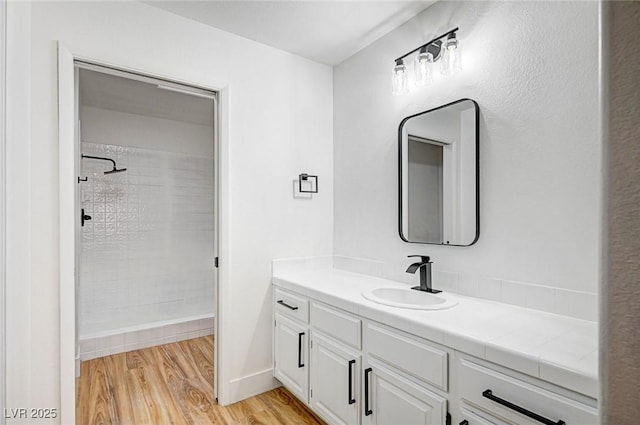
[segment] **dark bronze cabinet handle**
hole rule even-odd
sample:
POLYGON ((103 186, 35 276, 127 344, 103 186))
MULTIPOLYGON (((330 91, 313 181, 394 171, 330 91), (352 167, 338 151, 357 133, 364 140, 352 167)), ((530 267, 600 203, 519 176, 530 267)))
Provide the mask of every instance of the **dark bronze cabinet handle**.
POLYGON ((348 404, 350 405, 355 403, 356 401, 354 397, 353 396, 352 387, 353 389, 353 365, 355 365, 356 361, 357 360, 350 360, 348 363, 348 404))
POLYGON ((292 306, 284 302, 284 300, 278 300, 277 303, 286 307, 290 309, 291 310, 296 310, 299 308, 296 306, 292 306))
POLYGON ((302 363, 302 338, 305 334, 306 333, 302 332, 298 334, 298 367, 300 368, 304 367, 304 363, 302 363))
POLYGON ((374 412, 370 409, 369 402, 369 375, 372 371, 372 368, 368 368, 364 370, 365 376, 364 375, 365 384, 365 416, 369 416, 374 412))
POLYGON ((561 420, 555 421, 548 419, 540 415, 515 404, 494 395, 493 394, 491 389, 486 389, 482 394, 482 396, 491 400, 499 404, 546 425, 566 425, 565 421, 561 420))
POLYGON ((467 421, 466 419, 462 421, 458 424, 461 425, 469 425, 468 419, 467 421))

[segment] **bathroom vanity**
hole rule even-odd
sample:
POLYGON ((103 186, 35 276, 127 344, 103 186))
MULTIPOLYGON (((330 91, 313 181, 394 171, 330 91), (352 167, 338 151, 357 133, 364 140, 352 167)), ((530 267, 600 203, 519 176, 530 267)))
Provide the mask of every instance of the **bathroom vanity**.
POLYGON ((325 267, 283 262, 274 265, 273 282, 274 340, 274 376, 293 394, 330 424, 461 424, 584 425, 597 424, 597 332, 595 323, 479 299, 443 293, 451 307, 439 310, 420 310, 387 306, 372 301, 361 295, 377 288, 396 288, 410 290, 406 284, 371 276, 325 267))

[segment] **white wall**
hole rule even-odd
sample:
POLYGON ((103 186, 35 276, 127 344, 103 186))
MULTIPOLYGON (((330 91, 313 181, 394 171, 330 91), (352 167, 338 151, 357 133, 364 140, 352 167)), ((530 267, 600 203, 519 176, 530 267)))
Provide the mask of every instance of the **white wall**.
POLYGON ((228 203, 223 206, 229 219, 225 252, 220 264, 230 298, 223 301, 233 333, 224 373, 228 382, 235 381, 241 397, 243 377, 271 368, 270 261, 275 258, 303 255, 327 255, 332 251, 332 74, 330 68, 138 3, 122 2, 43 3, 10 6, 23 9, 22 22, 11 29, 22 36, 16 46, 24 46, 29 55, 14 66, 23 72, 11 75, 13 87, 25 89, 14 100, 15 114, 26 114, 17 122, 29 124, 19 127, 21 145, 11 154, 13 187, 25 189, 14 202, 20 207, 21 217, 8 216, 13 228, 20 231, 21 238, 10 237, 10 251, 17 264, 26 263, 24 279, 9 280, 9 302, 23 320, 11 323, 8 386, 13 406, 59 406, 58 220, 58 146, 57 135, 56 40, 61 40, 74 54, 185 81, 197 81, 213 87, 228 86, 228 129, 228 203), (321 192, 311 200, 293 200, 291 182, 301 171, 320 175, 321 192), (22 172, 27 180, 14 181, 22 172))
POLYGON ((80 112, 82 127, 82 138, 85 142, 142 148, 194 155, 213 156, 214 152, 214 142, 213 127, 204 125, 121 112, 88 106, 82 106, 80 112))
MULTIPOLYGON (((7 201, 6 210, 6 316, 9 320, 6 324, 6 406, 29 406, 32 398, 31 387, 37 388, 37 378, 40 374, 50 381, 55 376, 46 368, 55 367, 56 357, 52 356, 42 364, 32 365, 32 355, 43 342, 33 339, 31 328, 31 311, 40 307, 37 302, 32 307, 31 268, 31 183, 30 109, 31 105, 30 64, 30 42, 31 4, 24 2, 7 2, 7 96, 6 197, 7 201)), ((56 337, 53 333, 43 341, 47 345, 56 337)), ((46 321, 52 315, 45 311, 46 321)), ((58 352, 49 351, 53 356, 58 352)))
POLYGON ((480 283, 486 277, 551 286, 544 294, 555 294, 555 287, 587 292, 594 312, 598 274, 600 158, 601 144, 598 131, 598 3, 594 2, 438 2, 410 21, 334 68, 334 130, 335 212, 334 247, 336 255, 374 259, 388 264, 390 272, 409 280, 416 278, 403 273, 408 263, 407 254, 431 255, 435 271, 448 271, 480 283), (480 239, 474 246, 461 248, 403 243, 397 235, 397 128, 402 118, 462 98, 475 99, 480 106, 480 182, 481 222, 480 239), (461 75, 445 77, 438 74, 434 85, 397 98, 391 95, 391 71, 395 57, 458 25, 464 66, 461 75))

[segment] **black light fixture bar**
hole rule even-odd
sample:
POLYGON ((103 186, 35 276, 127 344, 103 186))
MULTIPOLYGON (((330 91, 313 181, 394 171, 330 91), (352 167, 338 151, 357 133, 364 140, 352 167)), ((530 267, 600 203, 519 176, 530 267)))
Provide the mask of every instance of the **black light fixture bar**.
POLYGON ((401 56, 394 60, 397 63, 406 57, 418 51, 423 48, 424 48, 449 35, 449 34, 457 32, 459 30, 459 26, 439 36, 420 46, 401 56))

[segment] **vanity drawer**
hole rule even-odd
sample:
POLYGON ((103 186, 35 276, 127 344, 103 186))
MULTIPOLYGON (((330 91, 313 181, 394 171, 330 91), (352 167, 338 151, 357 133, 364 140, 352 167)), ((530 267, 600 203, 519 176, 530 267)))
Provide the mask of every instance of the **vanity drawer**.
POLYGON ((462 408, 461 411, 461 420, 458 425, 505 425, 505 422, 501 421, 494 417, 490 417, 490 419, 480 416, 466 409, 462 408))
POLYGON ((505 419, 510 423, 521 425, 540 425, 541 420, 535 420, 523 413, 517 412, 519 407, 547 419, 554 423, 562 421, 567 425, 594 425, 598 423, 597 409, 535 385, 491 369, 465 358, 459 358, 458 363, 459 395, 463 401, 484 411, 505 419))
POLYGON ((391 330, 367 321, 365 329, 365 349, 367 353, 380 359, 388 364, 444 391, 448 390, 448 352, 436 347, 417 337, 395 330, 391 330))
POLYGON ((283 290, 276 288, 275 291, 275 311, 280 314, 296 319, 304 323, 308 323, 309 319, 309 301, 306 299, 283 290))
POLYGON ((361 321, 360 319, 325 305, 314 302, 312 302, 310 316, 311 325, 326 334, 359 350, 361 347, 361 321))

